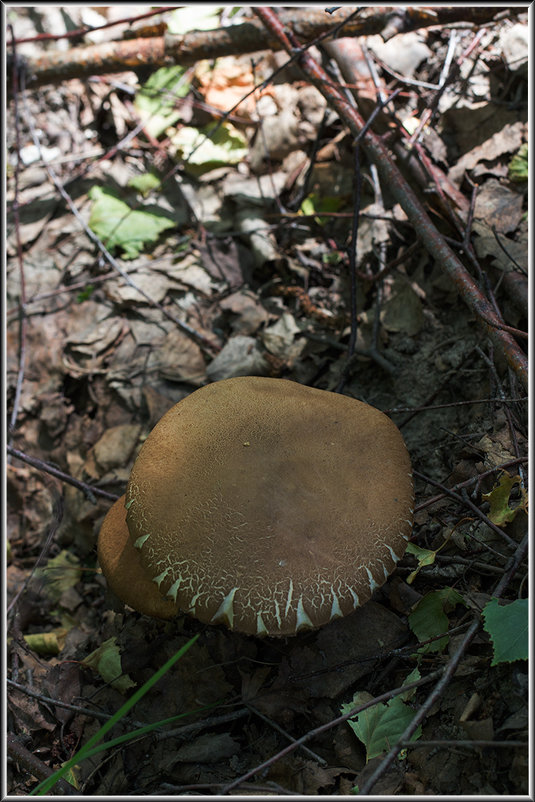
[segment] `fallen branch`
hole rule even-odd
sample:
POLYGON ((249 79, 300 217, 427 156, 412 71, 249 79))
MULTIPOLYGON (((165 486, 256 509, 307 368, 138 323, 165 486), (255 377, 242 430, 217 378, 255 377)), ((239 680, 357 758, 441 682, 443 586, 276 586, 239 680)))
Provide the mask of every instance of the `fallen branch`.
POLYGON ((436 229, 419 199, 399 170, 380 138, 370 130, 362 117, 320 66, 307 49, 303 48, 291 30, 286 30, 282 21, 270 7, 255 7, 254 11, 290 55, 295 57, 299 51, 298 63, 306 78, 316 86, 361 144, 371 162, 375 164, 383 181, 405 212, 425 248, 450 278, 464 301, 476 316, 493 343, 505 357, 508 363, 526 389, 528 385, 528 364, 526 355, 508 332, 503 330, 492 306, 478 288, 467 270, 436 229))
MULTIPOLYGON (((47 52, 35 58, 24 60, 27 88, 60 83, 65 80, 137 69, 143 67, 156 68, 178 64, 188 66, 202 59, 212 59, 228 55, 236 55, 268 49, 281 50, 281 41, 258 20, 252 19, 239 24, 208 31, 193 31, 183 35, 167 35, 112 42, 60 51, 47 52)), ((431 9, 384 7, 360 10, 357 16, 352 8, 342 8, 333 16, 327 14, 321 9, 293 9, 279 12, 283 26, 290 26, 295 35, 308 42, 339 28, 342 21, 344 36, 361 36, 382 34, 385 39, 397 33, 437 25, 446 25, 458 22, 480 24, 492 21, 500 9, 495 7, 460 7, 454 6, 431 9)), ((8 60, 8 76, 13 62, 8 60)))

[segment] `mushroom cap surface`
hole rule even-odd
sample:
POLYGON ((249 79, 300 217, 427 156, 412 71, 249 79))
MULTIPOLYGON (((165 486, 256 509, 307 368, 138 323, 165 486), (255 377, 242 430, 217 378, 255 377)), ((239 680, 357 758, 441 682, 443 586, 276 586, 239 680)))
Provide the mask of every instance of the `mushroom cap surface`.
POLYGON ((160 590, 181 610, 206 623, 221 623, 244 634, 282 636, 321 626, 360 607, 387 578, 404 552, 412 527, 413 488, 410 459, 399 430, 387 416, 371 406, 348 397, 280 379, 241 376, 204 386, 183 399, 166 413, 147 438, 134 465, 126 492, 127 525, 145 570, 160 590))
POLYGON ((97 558, 110 588, 118 598, 143 614, 158 618, 171 619, 177 615, 178 611, 176 604, 162 596, 156 584, 150 579, 142 565, 139 554, 132 544, 126 522, 125 495, 122 495, 112 506, 103 521, 97 541, 97 558))

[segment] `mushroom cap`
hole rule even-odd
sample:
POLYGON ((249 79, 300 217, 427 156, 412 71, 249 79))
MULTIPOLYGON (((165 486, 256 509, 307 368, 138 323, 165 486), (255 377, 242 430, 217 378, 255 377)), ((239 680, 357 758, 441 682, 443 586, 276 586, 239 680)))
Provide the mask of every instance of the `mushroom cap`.
POLYGON ((151 581, 141 563, 140 557, 131 541, 126 522, 125 495, 122 495, 113 505, 108 512, 102 524, 97 541, 97 557, 110 589, 123 601, 143 614, 158 618, 171 619, 178 614, 177 604, 163 597, 155 583, 151 581))
POLYGON ((371 406, 345 396, 278 379, 239 377, 204 386, 183 399, 166 413, 145 441, 132 470, 126 493, 127 522, 133 544, 138 549, 144 568, 162 593, 184 611, 207 623, 222 623, 245 634, 283 636, 320 626, 359 607, 383 584, 403 554, 412 528, 413 487, 409 454, 398 429, 388 417, 371 406))

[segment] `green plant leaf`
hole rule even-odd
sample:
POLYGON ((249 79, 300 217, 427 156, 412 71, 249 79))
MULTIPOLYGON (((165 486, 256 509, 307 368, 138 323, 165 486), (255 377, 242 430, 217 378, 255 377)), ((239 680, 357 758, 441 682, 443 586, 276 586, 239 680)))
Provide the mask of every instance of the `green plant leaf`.
POLYGON ((184 97, 190 92, 191 82, 184 78, 185 68, 178 65, 163 67, 155 71, 138 91, 134 102, 134 106, 140 117, 145 123, 145 129, 149 135, 155 138, 159 137, 165 130, 180 119, 180 110, 177 106, 176 99, 184 97))
POLYGON ((96 287, 92 284, 88 284, 84 289, 77 294, 76 299, 76 303, 81 303, 85 301, 90 299, 96 287))
POLYGON ((509 165, 509 177, 512 181, 520 183, 526 183, 528 180, 528 154, 529 152, 528 143, 524 143, 513 157, 509 165))
POLYGON ((112 637, 105 641, 94 651, 81 661, 83 665, 87 666, 97 671, 105 682, 110 684, 121 693, 125 693, 136 685, 128 676, 123 673, 119 648, 115 637, 112 637))
POLYGON ((184 160, 189 171, 198 174, 218 166, 237 164, 243 160, 248 154, 248 148, 247 141, 240 131, 229 123, 223 123, 214 130, 213 126, 202 129, 186 126, 182 127, 171 138, 171 142, 175 149, 176 155, 184 160))
POLYGON ((37 568, 35 573, 36 579, 41 580, 44 594, 56 604, 64 592, 73 587, 79 581, 82 571, 81 567, 77 558, 70 552, 66 550, 62 550, 56 557, 49 559, 43 568, 37 568))
MULTIPOLYGON (((348 720, 348 724, 366 748, 366 758, 367 762, 373 758, 389 750, 399 739, 415 715, 415 711, 405 703, 404 699, 413 694, 409 691, 405 694, 401 694, 386 703, 379 703, 359 713, 355 717, 348 720)), ((364 704, 372 699, 371 695, 365 692, 357 692, 349 705, 342 705, 341 711, 343 715, 351 709, 359 705, 364 704)), ((421 678, 416 668, 406 679, 404 685, 421 678)), ((422 734, 420 725, 410 739, 415 741, 422 734)))
POLYGON ((128 186, 133 188, 144 197, 150 194, 152 191, 161 187, 161 180, 154 172, 147 172, 131 177, 128 182, 128 186))
MULTIPOLYGON (((425 595, 418 603, 407 619, 411 629, 420 641, 426 641, 448 631, 449 623, 447 612, 452 611, 458 603, 466 604, 461 595, 452 588, 448 587, 437 591, 433 591, 425 595)), ((431 652, 442 651, 449 641, 449 637, 445 636, 422 646, 417 650, 422 654, 431 652)))
POLYGON ((487 494, 482 494, 483 498, 489 501, 490 505, 490 511, 488 516, 492 522, 501 527, 515 518, 519 511, 523 510, 527 512, 527 494, 525 489, 522 485, 521 477, 518 475, 511 477, 508 473, 504 471, 499 480, 497 485, 487 494), (510 506, 511 494, 514 486, 518 486, 520 491, 520 501, 514 508, 510 506))
POLYGON ((493 598, 487 604, 483 610, 484 628, 491 638, 493 649, 493 655, 492 666, 505 662, 509 663, 528 659, 529 642, 528 633, 529 621, 528 610, 528 599, 519 599, 504 605, 499 605, 498 600, 493 598))
MULTIPOLYGON (((86 758, 94 747, 99 743, 109 730, 113 728, 158 681, 189 649, 200 638, 198 633, 185 644, 148 680, 121 707, 89 740, 77 753, 52 775, 40 783, 31 791, 29 795, 45 795, 67 771, 86 758)), ((148 725, 153 728, 159 725, 148 725)))
MULTIPOLYGON (((345 199, 338 196, 327 196, 312 192, 303 200, 300 208, 300 212, 305 215, 310 215, 319 214, 322 212, 337 212, 345 203, 345 199)), ((319 223, 324 223, 329 219, 324 217, 319 217, 319 223)))
POLYGON ((169 17, 168 27, 169 33, 176 34, 184 34, 194 30, 210 30, 218 28, 220 23, 220 16, 223 6, 196 4, 176 9, 172 11, 169 17))
POLYGON ((414 580, 421 569, 423 567, 431 565, 435 562, 436 556, 438 550, 430 550, 422 548, 412 543, 408 543, 406 551, 416 557, 418 561, 418 566, 407 578, 407 583, 411 584, 414 580))
POLYGON ((120 246, 124 259, 132 259, 138 256, 145 246, 156 241, 162 231, 175 227, 175 221, 159 211, 151 211, 147 208, 133 210, 109 188, 94 186, 89 192, 90 199, 94 201, 89 221, 89 227, 101 239, 108 251, 120 246))

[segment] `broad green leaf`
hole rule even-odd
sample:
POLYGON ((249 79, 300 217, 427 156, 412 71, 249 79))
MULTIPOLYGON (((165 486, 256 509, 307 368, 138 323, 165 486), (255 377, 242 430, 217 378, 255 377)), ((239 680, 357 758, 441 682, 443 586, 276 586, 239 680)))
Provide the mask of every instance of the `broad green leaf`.
POLYGON ((162 231, 175 227, 176 222, 161 212, 142 208, 133 210, 109 188, 95 186, 89 191, 89 196, 94 202, 89 221, 89 226, 102 241, 108 250, 112 250, 117 247, 122 248, 122 255, 124 259, 132 259, 138 256, 145 246, 155 242, 162 231))
POLYGON ((82 571, 81 567, 77 558, 70 552, 66 550, 62 550, 57 556, 48 560, 46 566, 37 569, 35 573, 36 579, 41 580, 43 592, 48 598, 57 603, 64 592, 72 587, 79 581, 82 571))
POLYGON ((303 201, 300 208, 300 212, 305 215, 318 215, 318 221, 321 225, 327 222, 328 218, 319 216, 323 212, 337 212, 345 203, 345 199, 338 196, 325 196, 312 192, 303 201))
POLYGON ((512 159, 509 165, 509 178, 513 181, 521 183, 526 183, 528 180, 528 154, 529 152, 528 143, 526 143, 521 146, 519 150, 512 159))
POLYGON ((493 655, 492 666, 505 662, 511 662, 528 659, 529 640, 528 636, 529 616, 528 599, 519 599, 505 605, 499 605, 498 600, 494 598, 489 601, 483 610, 484 628, 488 633, 491 639, 493 647, 493 655))
POLYGON ((127 676, 123 674, 121 662, 120 651, 114 636, 105 641, 94 651, 82 660, 82 664, 92 668, 100 674, 104 681, 110 684, 121 693, 125 693, 136 684, 127 676))
MULTIPOLYGON (((449 625, 449 620, 446 613, 451 611, 459 603, 464 603, 462 596, 452 588, 444 588, 444 589, 428 593, 421 599, 409 616, 408 621, 410 627, 420 641, 425 641, 447 632, 449 625)), ((419 648, 420 653, 442 651, 449 641, 449 637, 446 635, 419 648)))
POLYGON ((159 189, 161 185, 161 180, 155 173, 151 172, 140 174, 129 178, 128 185, 145 197, 151 192, 156 189, 159 189))
POLYGON ((149 135, 155 138, 159 136, 169 127, 180 119, 180 108, 175 99, 184 97, 189 93, 191 85, 189 80, 184 79, 185 68, 178 65, 163 67, 155 71, 137 93, 134 102, 134 106, 140 117, 145 123, 145 129, 149 135))
POLYGON ((520 510, 527 511, 527 494, 521 483, 521 477, 517 475, 512 477, 505 471, 501 476, 497 485, 487 494, 483 494, 482 497, 490 502, 490 511, 488 516, 492 522, 501 527, 514 519, 520 510), (513 509, 509 504, 512 491, 515 486, 518 486, 520 490, 520 502, 513 509))
POLYGON ((209 30, 219 28, 220 16, 223 6, 207 5, 200 4, 191 5, 177 9, 170 13, 168 24, 168 31, 172 34, 184 34, 194 30, 209 30))
MULTIPOLYGON (((403 701, 402 694, 395 697, 387 703, 379 703, 361 712, 355 718, 347 720, 349 725, 366 748, 366 758, 367 762, 373 758, 389 750, 399 739, 415 715, 415 711, 403 701)), ((372 698, 368 693, 360 692, 354 695, 351 705, 343 705, 341 709, 342 714, 346 713, 352 708, 358 705, 364 704, 372 698)), ((422 734, 420 725, 410 739, 415 741, 422 734)), ((416 677, 412 671, 411 679, 407 678, 404 684, 414 681, 416 677)))
POLYGON ((212 126, 202 129, 186 126, 179 129, 176 134, 172 136, 171 142, 176 150, 176 155, 184 160, 188 169, 195 168, 193 171, 197 173, 211 169, 219 166, 236 164, 242 161, 248 154, 248 148, 247 141, 238 129, 228 123, 223 123, 216 129, 212 126))
POLYGON ((431 565, 435 562, 436 556, 438 550, 434 550, 434 551, 422 548, 410 542, 407 546, 406 552, 415 556, 418 561, 418 566, 407 578, 407 583, 411 584, 414 580, 421 569, 423 567, 431 565))

